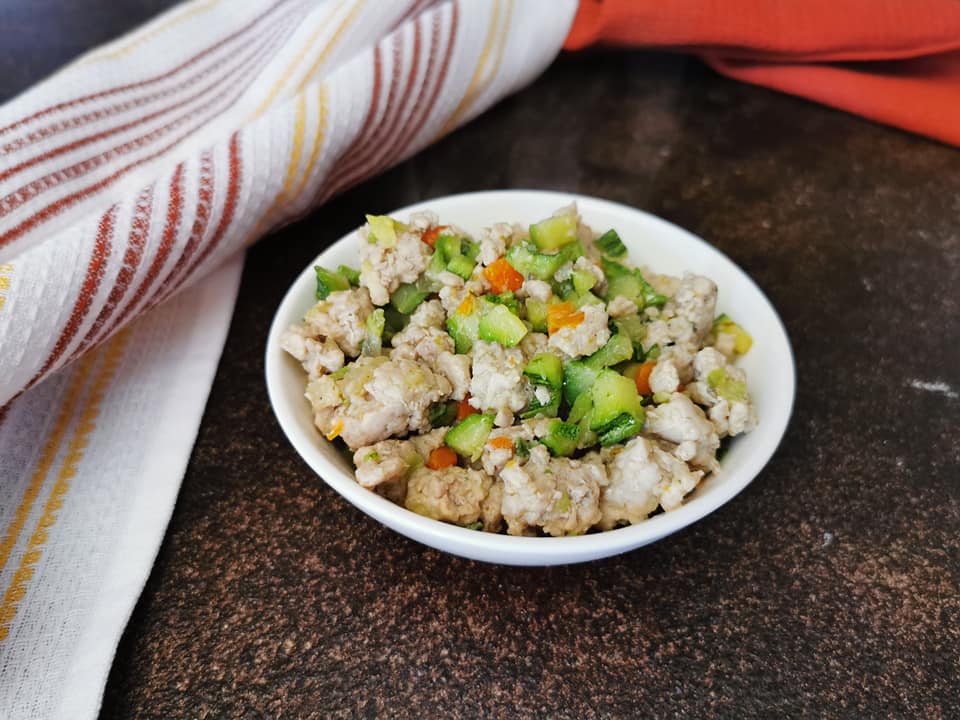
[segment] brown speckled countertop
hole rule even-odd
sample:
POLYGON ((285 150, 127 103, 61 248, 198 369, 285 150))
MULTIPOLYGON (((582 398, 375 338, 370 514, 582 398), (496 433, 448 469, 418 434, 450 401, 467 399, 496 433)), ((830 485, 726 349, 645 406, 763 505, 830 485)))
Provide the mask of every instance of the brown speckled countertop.
MULTIPOLYGON (((233 324, 179 500, 153 573, 122 641, 106 692, 102 717, 491 717, 960 717, 960 185, 960 151, 798 100, 719 78, 694 61, 642 52, 565 56, 532 86, 410 161, 344 195, 251 250, 233 324), (357 224, 363 215, 454 192, 507 187, 551 188, 607 197, 657 213, 713 242, 752 275, 780 311, 795 347, 799 389, 793 421, 776 457, 746 491, 710 517, 654 545, 605 561, 550 569, 497 567, 444 555, 401 537, 353 509, 316 477, 289 447, 272 416, 263 382, 264 341, 274 310, 294 277, 324 246, 357 224)), ((168 3, 123 1, 84 40, 89 45, 168 3)), ((6 96, 58 64, 48 55, 6 80, 6 96)))

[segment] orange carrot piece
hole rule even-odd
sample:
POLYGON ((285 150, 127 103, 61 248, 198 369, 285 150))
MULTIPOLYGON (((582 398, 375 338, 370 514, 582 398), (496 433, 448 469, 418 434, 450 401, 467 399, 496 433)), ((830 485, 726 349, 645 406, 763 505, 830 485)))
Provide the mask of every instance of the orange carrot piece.
POLYGON ((474 295, 467 295, 458 307, 455 314, 465 315, 469 315, 473 311, 474 303, 474 295))
POLYGON ((500 294, 509 291, 517 291, 523 284, 524 280, 523 275, 516 270, 504 257, 500 257, 493 263, 483 270, 484 277, 490 282, 492 289, 495 294, 500 294))
POLYGON ((441 233, 450 226, 440 225, 429 229, 423 232, 420 239, 431 247, 435 246, 436 241, 441 233))
POLYGON ((552 334, 565 327, 575 327, 583 321, 584 317, 584 313, 580 311, 575 311, 571 302, 562 302, 553 304, 548 306, 547 311, 548 333, 552 334))
POLYGON ((500 436, 488 440, 488 444, 496 448, 514 450, 514 442, 508 437, 500 436))
POLYGON ((453 466, 457 464, 457 454, 447 446, 442 446, 435 449, 430 453, 426 462, 426 466, 431 469, 438 470, 453 466))
POLYGON ((635 380, 638 392, 642 395, 649 395, 652 391, 650 387, 649 380, 651 374, 656 364, 655 362, 650 361, 642 363, 637 370, 635 380))
POLYGON ((457 422, 461 421, 470 415, 479 413, 478 409, 469 404, 469 396, 458 403, 457 410, 457 417, 456 415, 457 422))

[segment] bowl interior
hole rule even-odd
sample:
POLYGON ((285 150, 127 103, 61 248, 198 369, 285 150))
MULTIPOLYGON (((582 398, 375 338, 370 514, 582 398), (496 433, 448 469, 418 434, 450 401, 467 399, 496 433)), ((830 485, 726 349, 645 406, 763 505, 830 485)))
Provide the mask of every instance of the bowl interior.
POLYGON ((745 487, 770 459, 785 431, 792 408, 795 380, 792 353, 784 327, 769 301, 747 275, 715 248, 672 224, 638 210, 602 200, 570 194, 538 191, 493 191, 445 197, 421 203, 390 214, 402 220, 417 210, 429 209, 438 213, 442 222, 455 223, 474 235, 496 221, 528 223, 544 218, 563 205, 576 201, 583 219, 597 231, 616 228, 628 248, 631 261, 659 272, 678 275, 689 271, 709 276, 719 285, 718 312, 726 312, 749 331, 755 340, 752 350, 737 363, 745 369, 760 423, 752 433, 735 438, 722 462, 721 470, 702 482, 680 508, 626 528, 574 538, 518 538, 467 530, 416 515, 356 485, 350 464, 313 426, 310 406, 304 397, 305 375, 299 364, 279 348, 279 336, 288 325, 298 322, 315 301, 313 265, 358 265, 358 237, 354 232, 334 243, 298 276, 278 309, 267 340, 266 363, 268 392, 279 423, 298 453, 325 481, 358 508, 397 531, 439 549, 477 559, 510 564, 552 564, 582 561, 615 554, 652 542, 710 513, 745 487))

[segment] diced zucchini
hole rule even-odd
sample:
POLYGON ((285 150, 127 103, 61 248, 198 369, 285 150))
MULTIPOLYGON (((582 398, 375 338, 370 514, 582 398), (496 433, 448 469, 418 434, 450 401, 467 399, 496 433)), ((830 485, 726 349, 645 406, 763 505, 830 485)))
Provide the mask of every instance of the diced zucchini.
POLYGON ((583 360, 584 363, 597 370, 615 365, 631 359, 634 354, 634 348, 629 338, 625 335, 618 333, 612 336, 605 345, 588 357, 583 360))
POLYGON ((611 299, 620 295, 634 302, 641 309, 648 306, 659 307, 666 303, 667 298, 657 293, 653 288, 643 277, 639 270, 633 270, 617 262, 604 257, 601 261, 601 267, 608 279, 607 298, 611 299))
POLYGON ((391 248, 397 245, 397 230, 402 231, 406 226, 385 215, 378 216, 370 215, 366 215, 369 231, 369 238, 387 248, 391 248))
POLYGON ((587 292, 572 299, 573 304, 577 308, 581 308, 587 305, 598 305, 603 306, 604 304, 603 300, 598 297, 591 292, 587 292))
POLYGON ((547 401, 543 403, 537 396, 535 388, 532 394, 528 406, 519 416, 523 419, 529 419, 537 416, 554 417, 558 415, 562 392, 560 388, 549 388, 546 386, 537 386, 549 393, 549 397, 547 401))
POLYGON ((435 251, 440 253, 444 260, 448 262, 453 258, 461 255, 462 239, 458 236, 442 234, 438 237, 435 244, 435 251))
POLYGON ((645 361, 650 361, 658 359, 660 354, 660 348, 658 344, 654 344, 649 350, 647 350, 642 359, 645 361))
POLYGON ((487 414, 473 414, 468 416, 451 428, 445 435, 444 440, 445 444, 460 455, 473 460, 478 459, 482 452, 484 444, 494 425, 494 416, 487 414))
POLYGON ((564 263, 569 262, 573 263, 579 258, 585 256, 585 251, 582 243, 578 240, 568 244, 560 249, 559 254, 563 259, 564 263))
POLYGON ((708 386, 712 389, 722 398, 731 402, 741 402, 747 400, 748 394, 746 383, 740 380, 735 379, 728 374, 725 368, 716 368, 707 375, 708 386))
POLYGON ((573 423, 579 423, 590 414, 592 407, 592 398, 590 393, 583 393, 577 397, 571 408, 566 422, 573 423))
POLYGON ((508 347, 516 346, 528 332, 526 325, 504 305, 494 305, 480 320, 478 330, 478 337, 483 340, 491 342, 496 342, 508 347))
POLYGON ((576 451, 580 437, 581 429, 577 424, 570 423, 557 419, 549 421, 546 435, 541 442, 556 456, 570 456, 576 451))
POLYGON ((476 263, 465 256, 461 255, 457 255, 449 260, 446 269, 462 278, 466 280, 470 279, 476 263))
POLYGON ((368 316, 365 325, 365 333, 361 348, 362 355, 373 356, 380 355, 382 348, 382 340, 385 324, 385 316, 382 308, 377 308, 368 316))
POLYGON ((613 228, 599 237, 594 243, 603 254, 613 257, 621 257, 627 253, 627 249, 617 233, 613 228))
POLYGON ((596 277, 590 272, 586 270, 574 270, 571 277, 574 288, 578 295, 583 295, 592 289, 596 283, 596 277))
POLYGON ((568 404, 573 405, 578 397, 583 394, 589 394, 599 371, 581 361, 569 361, 564 367, 564 376, 563 389, 564 397, 568 404))
POLYGON ((643 351, 642 342, 646 335, 646 325, 639 315, 628 315, 614 320, 614 326, 617 330, 618 334, 623 334, 629 338, 634 348, 635 359, 642 360, 644 355, 643 351))
POLYGON ((505 306, 514 314, 519 316, 520 308, 520 302, 516 298, 513 292, 508 291, 497 295, 487 295, 486 298, 489 302, 505 306))
POLYGON ((350 289, 350 283, 348 279, 340 273, 328 270, 320 266, 315 266, 315 270, 317 282, 316 289, 316 295, 317 299, 322 300, 327 298, 331 292, 347 290, 350 289))
POLYGON ((524 369, 524 373, 533 384, 546 386, 551 388, 560 389, 563 383, 563 370, 562 363, 559 357, 552 353, 547 352, 536 355, 524 369))
POLYGON ((635 382, 612 370, 606 369, 599 373, 591 389, 593 404, 591 423, 591 429, 602 433, 608 430, 618 422, 621 415, 626 414, 640 420, 645 416, 635 382))
POLYGON ((390 303, 397 311, 405 315, 411 314, 431 293, 423 290, 415 284, 409 283, 404 283, 399 286, 391 296, 390 303))
POLYGON ((713 332, 730 334, 734 336, 734 349, 737 354, 741 355, 747 353, 752 346, 753 342, 752 337, 740 325, 735 322, 726 314, 722 314, 714 321, 713 328, 713 332))
POLYGON ((457 401, 449 401, 445 402, 441 402, 431 405, 428 412, 428 416, 430 423, 433 428, 448 426, 452 425, 456 420, 458 405, 457 401))
POLYGON ((526 277, 542 280, 550 280, 556 272, 566 261, 562 254, 548 254, 538 252, 526 244, 517 244, 510 248, 506 254, 506 258, 510 265, 526 277))
POLYGON ((449 317, 446 324, 448 332, 455 342, 455 349, 457 354, 466 354, 470 352, 478 336, 480 317, 479 313, 473 312, 468 314, 455 313, 449 317))
POLYGON ((462 238, 461 249, 461 254, 470 261, 475 263, 479 254, 480 249, 479 244, 467 238, 462 238))
POLYGON ((529 297, 525 302, 527 321, 531 324, 533 331, 546 333, 548 329, 547 319, 548 307, 548 303, 543 301, 537 300, 529 297))
POLYGON ((575 214, 567 213, 549 218, 530 226, 530 237, 534 244, 541 250, 555 250, 578 240, 576 235, 578 222, 575 214))
POLYGON ((337 272, 348 280, 351 286, 355 287, 359 286, 359 271, 345 265, 340 264, 337 269, 337 272))
POLYGON ((601 445, 606 447, 618 443, 623 442, 639 433, 642 429, 644 422, 642 411, 640 419, 628 414, 622 414, 603 432, 599 436, 599 441, 601 445))
POLYGON ((555 295, 564 301, 569 301, 575 303, 579 300, 579 296, 576 291, 571 278, 568 278, 560 282, 554 281, 552 284, 553 290, 555 295))

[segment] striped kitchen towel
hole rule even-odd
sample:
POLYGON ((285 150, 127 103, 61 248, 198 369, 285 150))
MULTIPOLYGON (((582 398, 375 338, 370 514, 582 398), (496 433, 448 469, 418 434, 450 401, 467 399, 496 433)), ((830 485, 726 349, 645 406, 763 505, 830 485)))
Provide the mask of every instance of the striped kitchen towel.
POLYGON ((192 0, 116 42, 95 50, 0 109, 0 718, 92 717, 97 711, 112 655, 159 546, 193 442, 232 311, 241 264, 237 253, 269 230, 302 215, 335 194, 411 155, 533 79, 559 51, 576 11, 576 0, 245 0, 192 0))

